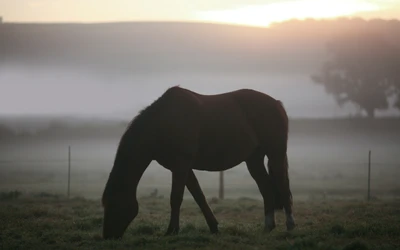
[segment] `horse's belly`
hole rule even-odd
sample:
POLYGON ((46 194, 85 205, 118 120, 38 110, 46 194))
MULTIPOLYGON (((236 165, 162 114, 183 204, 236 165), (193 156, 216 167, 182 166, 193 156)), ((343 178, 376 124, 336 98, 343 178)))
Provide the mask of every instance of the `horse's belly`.
POLYGON ((207 171, 213 172, 214 171, 222 171, 227 170, 236 166, 243 162, 245 160, 239 160, 235 162, 220 161, 222 162, 211 161, 207 162, 208 161, 196 162, 194 165, 193 169, 207 171))
POLYGON ((210 145, 206 148, 200 151, 195 161, 194 168, 199 170, 216 171, 220 171, 228 169, 234 167, 247 159, 255 149, 257 146, 256 144, 249 141, 245 142, 242 141, 231 144, 227 143, 225 147, 219 148, 214 145, 210 145))

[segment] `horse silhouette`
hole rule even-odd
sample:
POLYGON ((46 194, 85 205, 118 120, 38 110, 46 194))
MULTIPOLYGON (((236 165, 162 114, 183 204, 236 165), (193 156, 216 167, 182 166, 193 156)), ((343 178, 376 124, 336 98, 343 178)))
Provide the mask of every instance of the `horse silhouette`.
POLYGON ((179 233, 180 208, 186 186, 201 210, 212 233, 218 233, 218 222, 208 204, 193 170, 214 171, 224 171, 245 162, 264 199, 265 231, 272 231, 275 227, 275 209, 285 209, 287 230, 292 230, 295 226, 292 210, 292 196, 289 183, 287 153, 288 131, 288 118, 282 103, 266 94, 249 89, 243 89, 215 95, 202 95, 175 85, 168 89, 164 94, 138 114, 129 125, 121 138, 116 154, 113 167, 103 193, 102 202, 104 208, 103 239, 121 238, 128 226, 138 214, 138 202, 136 196, 139 181, 150 162, 154 160, 172 172, 172 185, 170 198, 171 212, 169 225, 165 235, 179 233), (268 172, 264 164, 264 156, 268 156, 268 172))

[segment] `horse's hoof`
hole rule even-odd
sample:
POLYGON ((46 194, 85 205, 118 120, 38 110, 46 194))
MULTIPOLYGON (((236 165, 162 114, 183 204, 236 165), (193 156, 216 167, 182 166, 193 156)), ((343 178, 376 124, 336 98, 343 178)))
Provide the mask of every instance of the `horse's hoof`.
POLYGON ((269 214, 265 217, 265 223, 264 232, 267 232, 268 233, 275 229, 276 225, 275 221, 275 217, 273 213, 269 214))
POLYGON ((219 232, 218 227, 214 227, 216 228, 210 228, 210 230, 211 234, 215 234, 215 235, 219 234, 219 232))
POLYGON ((294 218, 292 214, 287 214, 286 217, 286 223, 287 231, 291 231, 292 230, 296 227, 294 218))
POLYGON ((286 223, 287 231, 292 231, 296 226, 296 224, 292 221, 290 222, 288 222, 286 223))
POLYGON ((276 226, 275 224, 271 224, 273 225, 265 226, 264 228, 264 232, 268 233, 274 230, 276 226))
POLYGON ((168 228, 167 232, 163 235, 166 236, 177 235, 179 232, 179 228, 168 228))

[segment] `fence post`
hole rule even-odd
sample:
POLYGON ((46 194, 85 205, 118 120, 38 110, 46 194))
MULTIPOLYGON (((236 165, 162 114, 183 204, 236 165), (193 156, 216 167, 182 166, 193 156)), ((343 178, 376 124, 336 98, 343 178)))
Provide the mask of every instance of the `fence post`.
POLYGON ((368 159, 368 187, 367 200, 370 201, 370 186, 371 170, 371 150, 369 150, 368 159))
POLYGON ((219 182, 219 199, 222 200, 224 199, 224 171, 220 171, 219 182))
POLYGON ((67 196, 69 199, 70 195, 70 177, 71 161, 71 146, 69 146, 68 149, 68 185, 67 196))

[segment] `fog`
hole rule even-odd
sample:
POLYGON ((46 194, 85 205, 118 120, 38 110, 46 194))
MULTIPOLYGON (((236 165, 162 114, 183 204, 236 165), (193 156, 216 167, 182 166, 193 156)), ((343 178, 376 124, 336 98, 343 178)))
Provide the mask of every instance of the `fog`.
MULTIPOLYGON (((385 30, 390 39, 399 39, 399 22, 369 21, 356 20, 288 22, 269 29, 223 25, 186 23, 125 23, 81 25, 77 24, 22 24, 4 23, 0 27, 0 116, 33 115, 59 116, 66 115, 90 117, 119 118, 129 120, 142 108, 149 104, 171 86, 178 85, 205 94, 215 94, 243 88, 252 88, 269 94, 283 101, 290 117, 297 118, 312 118, 345 117, 360 112, 352 103, 339 108, 331 95, 327 95, 323 87, 314 83, 309 77, 319 70, 327 58, 326 45, 332 37, 340 37, 367 27, 373 31, 385 30)), ((398 115, 399 111, 391 109, 377 112, 377 116, 398 115)))
MULTIPOLYGON (((397 179, 400 173, 400 157, 398 153, 400 138, 399 121, 392 125, 380 121, 374 124, 344 120, 337 121, 293 120, 291 124, 288 153, 290 166, 289 171, 294 195, 297 200, 324 196, 332 199, 343 198, 351 198, 362 199, 366 194, 368 151, 372 150, 372 194, 380 198, 394 197, 399 195, 399 185, 397 179)), ((52 133, 44 131, 40 134, 20 136, 14 139, 4 139, 0 147, 0 190, 20 190, 26 192, 53 192, 65 194, 67 185, 68 148, 70 145, 72 160, 71 189, 72 195, 99 199, 112 166, 120 136, 125 128, 122 124, 113 124, 93 134, 86 133, 72 129, 64 134, 62 129, 52 133)), ((261 198, 256 185, 250 176, 244 163, 225 172, 226 197, 231 198, 242 196, 261 198)), ((141 180, 138 192, 139 196, 149 195, 156 187, 160 194, 169 197, 171 178, 170 172, 153 161, 141 180)), ((218 195, 218 173, 195 171, 208 198, 218 195)), ((85 128, 91 130, 96 126, 85 128)), ((187 191, 185 197, 190 197, 187 191)))
MULTIPOLYGON (((66 190, 67 158, 68 145, 72 147, 72 194, 95 198, 100 197, 112 165, 119 140, 128 123, 138 112, 159 97, 167 88, 177 85, 204 94, 216 94, 244 88, 250 88, 266 93, 283 102, 290 119, 289 151, 290 173, 295 199, 310 199, 317 196, 363 198, 366 193, 366 172, 368 151, 372 150, 373 168, 372 175, 373 194, 382 198, 399 195, 400 187, 396 179, 400 173, 400 158, 398 151, 400 144, 400 122, 395 117, 400 113, 392 108, 385 111, 378 111, 376 121, 357 118, 360 110, 351 104, 339 107, 332 96, 327 94, 323 87, 312 82, 310 75, 319 69, 320 63, 326 59, 323 49, 327 31, 316 34, 307 40, 307 35, 301 36, 294 42, 288 30, 279 35, 265 35, 261 29, 227 28, 220 26, 212 34, 203 26, 191 33, 187 26, 182 33, 174 33, 168 37, 168 32, 177 32, 183 27, 163 29, 145 26, 136 29, 132 26, 83 26, 11 26, 4 24, 0 29, 0 71, 0 128, 5 131, 0 137, 0 190, 21 190, 27 192, 54 192, 63 194, 66 190), (265 51, 261 45, 267 41, 265 51), (173 34, 181 34, 177 39, 173 34)), ((244 164, 226 171, 226 197, 244 196, 261 197, 244 164)), ((148 195, 155 187, 165 196, 169 195, 171 174, 153 161, 140 184, 139 195, 148 195)), ((218 174, 196 171, 207 196, 217 196, 218 174)))
POLYGON ((1 87, 4 91, 0 92, 0 114, 7 115, 72 115, 94 117, 131 119, 138 110, 148 105, 163 93, 167 88, 177 85, 205 94, 216 94, 243 88, 252 88, 269 94, 283 101, 290 117, 333 117, 344 116, 354 111, 350 108, 339 109, 332 98, 324 93, 323 88, 312 83, 307 75, 292 75, 288 76, 263 74, 257 75, 230 73, 226 75, 219 75, 205 74, 201 75, 187 74, 177 74, 136 77, 127 75, 123 75, 110 79, 64 71, 44 71, 27 73, 19 68, 2 72, 0 76, 1 87))

